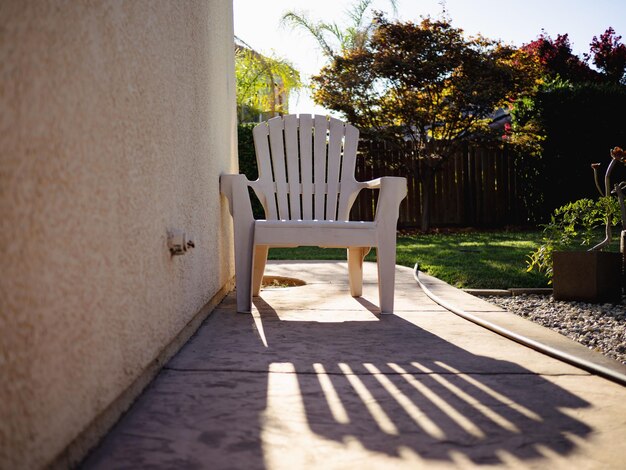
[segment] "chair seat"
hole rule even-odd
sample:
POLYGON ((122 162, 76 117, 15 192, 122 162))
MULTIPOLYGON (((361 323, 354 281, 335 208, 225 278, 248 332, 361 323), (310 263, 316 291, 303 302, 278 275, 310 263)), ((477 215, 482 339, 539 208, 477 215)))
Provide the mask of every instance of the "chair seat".
POLYGON ((360 229, 375 228, 375 222, 361 221, 344 221, 322 220, 268 220, 262 219, 255 222, 256 227, 279 228, 283 229, 288 227, 309 228, 317 228, 350 229, 360 229))
POLYGON ((340 247, 357 246, 366 247, 375 246, 377 238, 376 222, 353 221, 303 220, 255 220, 254 243, 258 245, 266 245, 271 247, 288 246, 307 246, 340 247))

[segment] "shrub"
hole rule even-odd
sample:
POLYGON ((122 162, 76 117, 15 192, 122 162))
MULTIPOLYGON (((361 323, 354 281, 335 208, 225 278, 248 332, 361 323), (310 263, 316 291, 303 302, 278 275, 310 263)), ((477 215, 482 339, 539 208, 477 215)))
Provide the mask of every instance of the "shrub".
MULTIPOLYGON (((238 125, 238 146, 239 172, 245 175, 251 181, 258 179, 258 171, 254 146, 252 130, 258 123, 243 123, 238 125)), ((250 192, 253 214, 256 219, 263 219, 265 215, 262 205, 251 188, 250 192)))
POLYGON ((591 246, 593 240, 599 236, 599 229, 605 225, 608 217, 609 223, 613 228, 620 223, 620 210, 618 200, 612 197, 603 197, 595 201, 590 199, 581 199, 558 208, 553 212, 550 222, 544 226, 542 244, 527 257, 527 272, 535 270, 545 274, 548 279, 552 279, 552 255, 554 251, 569 250, 582 246, 591 246))
MULTIPOLYGON (((623 122, 623 111, 626 107, 626 87, 618 85, 604 84, 586 84, 574 86, 561 86, 554 89, 538 92, 536 106, 543 131, 546 137, 542 143, 543 153, 539 167, 540 182, 543 199, 541 206, 543 214, 538 214, 540 220, 547 220, 550 208, 559 207, 576 200, 595 197, 595 189, 589 182, 589 173, 580 169, 589 167, 591 163, 603 160, 609 156, 607 150, 617 145, 624 147, 626 143, 626 127, 623 122)), ((626 179, 626 172, 623 167, 615 170, 614 176, 619 181, 626 179)))

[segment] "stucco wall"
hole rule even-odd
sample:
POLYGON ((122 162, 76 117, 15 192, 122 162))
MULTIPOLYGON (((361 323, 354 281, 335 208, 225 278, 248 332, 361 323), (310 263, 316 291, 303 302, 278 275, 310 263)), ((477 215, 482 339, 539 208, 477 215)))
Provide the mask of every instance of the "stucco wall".
POLYGON ((189 321, 232 277, 231 226, 224 201, 219 198, 218 178, 221 171, 234 171, 236 153, 232 5, 229 0, 185 1, 128 0, 58 1, 2 0, 0 8, 0 468, 36 468, 48 463, 126 389, 189 321), (184 257, 170 257, 165 236, 170 228, 182 228, 193 238, 197 247, 184 257))

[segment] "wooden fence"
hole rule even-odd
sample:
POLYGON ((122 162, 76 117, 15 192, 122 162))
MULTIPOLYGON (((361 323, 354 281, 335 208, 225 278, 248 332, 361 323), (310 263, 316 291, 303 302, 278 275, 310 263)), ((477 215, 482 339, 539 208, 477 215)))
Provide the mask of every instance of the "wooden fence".
MULTIPOLYGON (((512 157, 506 149, 471 146, 467 145, 460 151, 445 161, 435 175, 431 200, 430 221, 432 227, 459 226, 486 227, 498 227, 524 224, 526 213, 522 201, 520 183, 516 175, 512 157)), ((406 176, 408 181, 408 195, 400 207, 399 228, 420 227, 422 188, 419 176, 424 170, 424 162, 416 158, 416 153, 409 144, 401 148, 383 143, 363 143, 356 165, 356 180, 363 181, 382 176, 406 176)), ((352 211, 353 220, 372 220, 378 192, 361 191, 352 211)))

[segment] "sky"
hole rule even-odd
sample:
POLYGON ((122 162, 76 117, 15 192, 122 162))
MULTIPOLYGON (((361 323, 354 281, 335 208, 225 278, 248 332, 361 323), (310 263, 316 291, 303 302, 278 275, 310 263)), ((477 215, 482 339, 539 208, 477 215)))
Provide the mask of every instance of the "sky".
MULTIPOLYGON (((444 5, 454 27, 463 29, 468 36, 479 34, 518 46, 536 39, 543 30, 553 38, 560 34, 568 34, 574 53, 581 55, 589 50, 589 44, 594 36, 599 36, 610 26, 626 40, 626 0, 447 0, 444 5)), ((305 80, 314 75, 325 65, 325 61, 314 39, 301 30, 294 30, 280 25, 280 17, 287 11, 304 12, 312 19, 343 24, 347 22, 345 12, 356 0, 234 0, 234 34, 264 55, 274 55, 289 60, 305 80)), ((398 12, 396 19, 418 22, 423 15, 438 16, 442 13, 442 0, 397 0, 398 12)), ((307 91, 303 90, 296 96, 290 97, 290 113, 316 113, 323 114, 327 111, 313 103, 307 91)), ((389 0, 374 0, 374 9, 384 11, 393 16, 389 0)))

